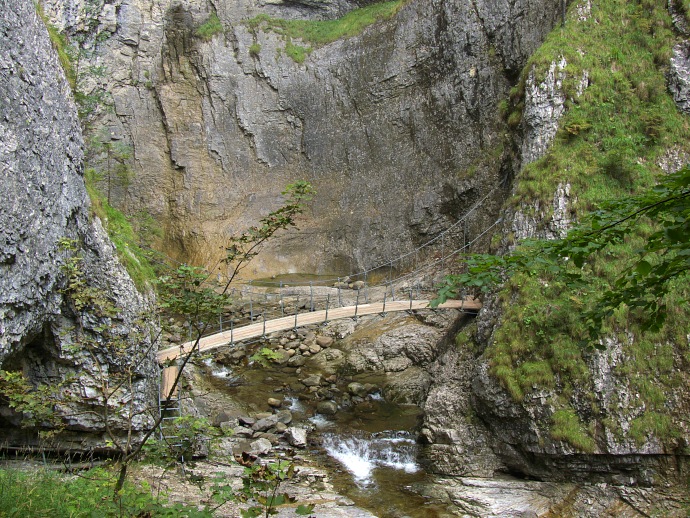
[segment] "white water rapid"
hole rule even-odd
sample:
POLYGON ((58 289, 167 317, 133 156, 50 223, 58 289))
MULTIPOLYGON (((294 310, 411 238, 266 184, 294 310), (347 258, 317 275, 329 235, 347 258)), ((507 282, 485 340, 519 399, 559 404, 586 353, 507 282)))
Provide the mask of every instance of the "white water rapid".
POLYGON ((346 468, 353 476, 358 485, 364 486, 373 484, 373 476, 375 468, 386 468, 403 471, 407 473, 414 473, 421 470, 416 461, 417 445, 408 432, 386 432, 368 434, 361 432, 348 436, 332 434, 325 434, 323 438, 323 446, 326 452, 346 468))

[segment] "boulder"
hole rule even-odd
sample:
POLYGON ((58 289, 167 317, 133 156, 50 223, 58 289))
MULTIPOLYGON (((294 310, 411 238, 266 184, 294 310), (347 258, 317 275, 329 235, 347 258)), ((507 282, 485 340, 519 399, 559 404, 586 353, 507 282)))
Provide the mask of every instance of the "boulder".
POLYGON ((251 427, 256 421, 256 419, 252 417, 246 416, 241 416, 237 418, 239 419, 238 420, 241 425, 245 425, 251 427))
POLYGON ((255 455, 264 455, 269 453, 272 451, 273 447, 271 443, 268 439, 264 438, 260 438, 250 443, 248 453, 255 455))
POLYGON ((252 426, 252 430, 262 432, 274 427, 278 421, 277 415, 273 415, 259 420, 252 426))
POLYGON ((282 405, 283 401, 279 399, 275 398, 268 398, 267 403, 270 407, 275 408, 280 408, 282 405))
POLYGON ((317 387, 321 385, 321 381, 322 379, 320 374, 313 374, 301 380, 302 384, 303 384, 308 387, 317 387))
POLYGON ((326 336, 321 335, 316 338, 316 344, 322 347, 323 348, 329 347, 333 344, 334 340, 332 337, 326 336))
POLYGON ((285 435, 288 442, 291 445, 298 448, 305 448, 307 445, 307 430, 301 427, 289 427, 286 431, 285 435))
POLYGON ((317 406, 317 413, 325 415, 333 415, 337 413, 338 407, 336 403, 332 401, 320 401, 317 406))
POLYGON ((282 410, 278 412, 277 412, 276 416, 277 420, 279 423, 288 424, 292 421, 293 417, 291 412, 288 410, 282 410))
POLYGON ((243 426, 238 426, 233 429, 233 435, 239 437, 251 437, 253 434, 255 432, 251 429, 247 427, 243 426))
POLYGON ((347 389, 350 394, 355 396, 364 397, 368 394, 367 388, 362 384, 357 382, 353 382, 348 385, 347 389))
POLYGON ((295 354, 291 357, 290 357, 287 363, 288 366, 297 368, 302 366, 305 364, 306 360, 303 356, 298 354, 295 354))

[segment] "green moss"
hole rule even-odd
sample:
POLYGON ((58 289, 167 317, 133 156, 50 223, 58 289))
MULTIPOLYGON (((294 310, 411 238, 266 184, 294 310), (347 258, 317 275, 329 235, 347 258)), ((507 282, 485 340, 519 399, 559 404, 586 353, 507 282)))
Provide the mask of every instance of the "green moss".
POLYGON ((261 45, 255 42, 249 48, 249 53, 251 56, 258 57, 260 53, 261 49, 261 45))
MULTIPOLYGON (((574 217, 598 209, 602 201, 634 193, 653 184, 657 176, 663 173, 657 165, 669 148, 690 153, 688 118, 679 112, 665 88, 665 75, 668 53, 676 41, 665 0, 608 0, 594 4, 588 21, 578 21, 571 11, 567 24, 554 30, 530 61, 500 110, 509 125, 519 126, 524 98, 524 84, 532 69, 538 79, 563 56, 567 62, 563 89, 566 96, 566 109, 554 142, 544 157, 524 167, 516 181, 516 195, 509 202, 515 207, 533 207, 537 200, 547 219, 557 185, 570 183, 574 217), (588 84, 579 96, 577 92, 585 76, 588 84)), ((553 423, 553 435, 587 452, 593 448, 592 439, 569 404, 571 397, 592 397, 593 387, 587 361, 589 354, 587 328, 578 315, 591 308, 596 293, 610 289, 612 280, 622 274, 655 223, 641 220, 636 234, 591 260, 585 267, 592 285, 575 291, 541 270, 517 276, 507 283, 500 295, 504 310, 503 319, 486 354, 492 372, 517 402, 535 388, 555 388, 563 397, 553 423)), ((622 343, 624 360, 617 365, 613 373, 640 396, 639 405, 646 409, 644 417, 636 419, 630 435, 639 441, 654 433, 660 440, 672 440, 675 435, 666 395, 683 383, 681 372, 690 367, 690 353, 687 336, 689 277, 680 278, 663 302, 669 310, 666 324, 660 332, 652 334, 641 331, 642 316, 636 308, 622 307, 607 318, 606 331, 622 343)), ((593 418, 606 427, 605 416, 595 414, 593 418)))
POLYGON ((48 32, 52 45, 56 52, 59 60, 71 89, 74 91, 76 88, 76 73, 72 61, 71 50, 66 35, 58 30, 58 28, 51 24, 42 7, 39 3, 35 3, 36 9, 39 16, 44 23, 48 32))
POLYGON ((302 63, 314 47, 322 46, 340 39, 352 37, 360 34, 367 27, 380 21, 388 19, 395 15, 408 0, 396 0, 394 1, 380 2, 361 8, 353 10, 340 19, 323 21, 275 19, 263 14, 253 18, 245 22, 249 29, 254 32, 261 30, 276 33, 282 36, 286 42, 285 53, 298 63, 302 63), (298 39, 309 46, 304 47, 292 44, 292 39, 298 39))
POLYGON ((569 182, 579 195, 574 207, 578 213, 586 212, 603 199, 609 199, 649 184, 659 172, 655 159, 670 146, 677 145, 688 149, 686 141, 687 123, 665 91, 664 67, 675 39, 665 2, 658 0, 638 1, 609 0, 593 5, 590 17, 584 22, 570 19, 563 28, 556 28, 530 60, 522 75, 518 90, 510 93, 511 104, 516 107, 523 100, 526 77, 534 69, 536 78, 543 77, 548 68, 562 57, 567 61, 563 89, 567 98, 565 114, 556 141, 545 157, 525 170, 514 203, 527 202, 536 198, 548 203, 559 183, 569 182), (585 73, 587 78, 586 88, 578 95, 585 73), (590 188, 591 182, 596 182, 596 188, 590 188))
POLYGON ((199 26, 195 32, 196 36, 204 40, 211 40, 214 36, 223 32, 224 30, 223 26, 219 18, 216 13, 212 13, 209 17, 206 22, 199 26))
POLYGON ((123 213, 108 204, 105 198, 96 187, 96 178, 88 171, 85 177, 87 189, 92 203, 91 207, 92 213, 100 219, 116 249, 119 258, 137 287, 141 291, 151 290, 152 282, 156 277, 156 273, 148 258, 148 254, 139 246, 140 239, 134 230, 131 223, 123 213))
POLYGON ((577 449, 587 453, 591 453, 595 450, 596 445, 591 435, 584 427, 580 421, 575 411, 571 408, 564 408, 556 411, 552 417, 552 421, 551 436, 556 440, 560 440, 568 443, 577 449))
POLYGON ((646 411, 640 416, 633 420, 631 424, 630 435, 640 447, 653 435, 657 437, 673 438, 681 436, 681 432, 677 427, 673 425, 671 418, 665 414, 653 411, 646 411))
POLYGON ((311 53, 312 49, 307 47, 303 47, 298 45, 294 45, 289 38, 286 43, 285 51, 287 55, 297 63, 303 63, 308 55, 311 53))

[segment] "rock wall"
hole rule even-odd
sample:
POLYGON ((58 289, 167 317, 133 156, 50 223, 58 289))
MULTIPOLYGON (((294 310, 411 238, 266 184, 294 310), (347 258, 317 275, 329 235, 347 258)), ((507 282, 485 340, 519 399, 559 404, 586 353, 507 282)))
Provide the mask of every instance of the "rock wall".
POLYGON ((101 82, 112 94, 114 113, 99 120, 114 138, 132 146, 135 177, 128 190, 115 196, 119 205, 146 209, 165 227, 164 252, 186 260, 214 264, 226 236, 245 227, 279 203, 278 193, 293 179, 307 178, 319 192, 300 234, 286 236, 252 265, 254 275, 292 271, 339 273, 385 263, 453 223, 488 193, 493 194, 479 209, 461 240, 477 235, 496 219, 514 159, 497 108, 526 60, 557 21, 559 5, 543 0, 456 0, 410 1, 390 20, 373 25, 357 36, 314 49, 301 64, 288 57, 285 39, 272 31, 252 30, 245 21, 258 14, 292 18, 324 19, 369 2, 217 2, 162 0, 118 0, 105 6, 97 0, 46 0, 46 11, 72 35, 88 30, 108 37, 92 40, 93 62, 106 67, 106 77, 85 82, 94 88, 101 82), (206 40, 196 36, 196 30, 215 11, 225 30, 206 40), (91 24, 77 15, 93 5, 91 24))
MULTIPOLYGON (((101 411, 96 396, 100 369, 120 369, 107 346, 85 349, 76 334, 82 331, 96 341, 103 339, 98 326, 106 325, 115 335, 127 337, 135 326, 135 320, 148 306, 116 258, 115 252, 98 220, 92 220, 89 213, 89 202, 82 176, 82 135, 71 93, 43 23, 30 1, 7 0, 0 13, 0 165, 3 171, 0 181, 0 197, 5 201, 0 207, 0 367, 4 370, 22 370, 33 384, 46 383, 56 387, 69 378, 74 378, 60 393, 56 408, 63 413, 66 430, 63 446, 85 447, 99 442, 98 436, 87 439, 80 431, 103 433, 103 423, 95 415, 101 411), (64 294, 65 282, 62 266, 71 254, 60 245, 65 238, 78 243, 77 253, 83 258, 82 268, 87 284, 111 296, 114 304, 122 310, 116 317, 104 320, 85 310, 77 319, 64 294), (79 395, 76 404, 66 391, 79 395), (78 319, 84 326, 79 330, 78 319)), ((144 354, 151 342, 145 339, 128 353, 143 360, 137 368, 132 391, 125 391, 110 402, 132 401, 134 409, 142 412, 156 402, 158 367, 152 354, 144 354)), ((22 419, 3 404, 0 408, 0 436, 3 442, 32 442, 36 436, 17 427, 22 419)), ((133 421, 135 431, 145 428, 150 421, 144 412, 133 421)), ((117 412, 111 425, 125 434, 128 425, 117 412)))
MULTIPOLYGON (((433 469, 442 474, 486 477, 495 471, 544 481, 585 482, 612 488, 625 500, 640 487, 652 487, 662 501, 667 497, 658 488, 675 487, 687 494, 684 480, 687 468, 688 406, 687 402, 688 386, 682 355, 675 350, 668 358, 680 374, 672 392, 664 394, 664 403, 679 434, 662 442, 652 433, 636 441, 631 438, 634 422, 650 410, 641 402, 639 392, 621 367, 631 360, 629 350, 634 338, 623 334, 606 339, 604 350, 584 353, 588 380, 579 384, 570 399, 577 415, 592 424, 590 431, 596 443, 588 454, 564 441, 554 439, 551 433, 559 390, 534 387, 523 401, 517 402, 491 372, 493 366, 483 351, 491 344, 504 316, 501 303, 496 297, 486 297, 475 327, 462 334, 456 350, 449 350, 431 366, 433 382, 425 406, 426 414, 422 436, 429 444, 425 450, 433 469)), ((565 74, 565 62, 558 58, 545 71, 543 77, 536 77, 533 68, 526 76, 523 116, 520 125, 522 137, 519 141, 522 164, 527 165, 543 156, 553 141, 564 109, 565 95, 561 87, 565 74)), ((504 212, 501 249, 504 253, 517 241, 527 238, 552 239, 563 236, 571 224, 573 194, 568 183, 557 186, 551 204, 538 201, 511 206, 504 212)), ((669 88, 681 111, 687 111, 687 42, 674 48, 669 77, 669 88)), ((678 170, 688 157, 670 148, 659 162, 665 171, 678 170)), ((589 2, 579 2, 577 12, 580 21, 589 16, 589 2)), ((580 96, 589 83, 586 70, 574 95, 580 96)), ((681 504, 672 501, 673 510, 664 510, 669 516, 682 515, 681 504)), ((580 510, 576 516, 600 516, 600 510, 580 510)), ((662 381, 650 372, 648 383, 663 386, 662 381)), ((476 501, 482 500, 470 488, 464 497, 476 501)), ((673 499, 661 504, 648 496, 635 498, 648 499, 661 508, 673 499)), ((650 355, 660 354, 657 346, 650 355)), ((688 501, 685 493, 679 501, 688 501)))

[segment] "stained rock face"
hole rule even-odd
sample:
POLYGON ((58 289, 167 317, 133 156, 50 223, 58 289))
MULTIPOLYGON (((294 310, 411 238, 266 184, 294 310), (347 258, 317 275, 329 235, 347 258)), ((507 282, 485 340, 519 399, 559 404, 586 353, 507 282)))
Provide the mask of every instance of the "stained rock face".
MULTIPOLYGON (((214 4, 223 29, 207 40, 197 36, 197 29, 211 17, 205 1, 117 0, 115 25, 109 4, 94 12, 91 25, 109 38, 94 46, 96 60, 108 69, 107 84, 116 110, 99 121, 113 137, 132 146, 135 176, 126 196, 127 204, 148 210, 165 228, 164 251, 186 260, 213 263, 227 234, 244 228, 280 202, 278 194, 287 183, 301 177, 310 180, 319 192, 301 236, 295 233, 273 243, 278 253, 261 255, 252 266, 258 276, 260 271, 291 271, 331 272, 374 266, 400 254, 452 224, 475 203, 492 193, 475 212, 462 239, 477 235, 496 219, 504 191, 498 186, 512 164, 504 140, 505 129, 496 109, 527 58, 557 21, 558 4, 544 0, 496 1, 433 0, 409 2, 392 19, 369 27, 360 35, 311 50, 300 64, 290 57, 285 39, 273 31, 264 31, 249 25, 246 20, 261 13, 284 18, 324 19, 372 2, 362 1, 218 2, 214 4)), ((82 0, 46 0, 46 11, 70 33, 85 31, 90 24, 72 15, 82 0)), ((124 205, 125 192, 113 196, 124 205)), ((295 38, 292 46, 309 47, 295 38)))
MULTIPOLYGON (((55 387, 69 378, 75 378, 60 390, 58 411, 73 416, 64 418, 67 432, 63 437, 69 446, 87 447, 100 441, 87 439, 81 432, 103 432, 104 424, 97 416, 103 402, 98 397, 99 370, 120 369, 119 361, 108 347, 100 347, 99 326, 107 326, 114 335, 125 339, 135 326, 135 320, 148 306, 118 261, 113 248, 99 222, 90 218, 89 203, 82 177, 82 136, 70 90, 52 47, 45 27, 30 1, 7 0, 0 13, 0 166, 3 171, 0 181, 0 197, 4 200, 0 210, 0 369, 11 371, 21 370, 33 384, 46 383, 55 387), (114 305, 122 309, 117 316, 106 320, 86 311, 76 314, 64 295, 65 282, 62 266, 72 254, 81 255, 84 278, 89 285, 110 296, 114 305), (65 239, 74 240, 78 250, 68 253, 60 244, 65 239), (99 347, 86 349, 79 333, 87 334, 99 347)), ((158 369, 153 354, 142 354, 151 343, 143 338, 141 343, 130 347, 129 354, 142 359, 134 374, 132 391, 126 390, 112 397, 113 427, 123 434, 129 425, 116 407, 129 402, 137 415, 132 422, 135 433, 147 427, 150 421, 146 409, 156 403, 158 369)), ((9 442, 29 440, 17 426, 21 417, 3 407, 0 411, 0 435, 9 442)))

